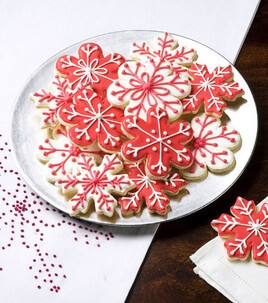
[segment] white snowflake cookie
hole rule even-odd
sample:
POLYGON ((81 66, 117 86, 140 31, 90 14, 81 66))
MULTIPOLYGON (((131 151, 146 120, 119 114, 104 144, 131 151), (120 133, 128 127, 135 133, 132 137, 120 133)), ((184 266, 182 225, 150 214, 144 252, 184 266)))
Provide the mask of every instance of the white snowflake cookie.
POLYGON ((186 77, 181 77, 177 74, 173 72, 172 68, 169 62, 150 59, 146 63, 136 62, 128 62, 121 65, 118 71, 118 75, 119 79, 114 81, 107 90, 107 97, 110 103, 117 107, 125 108, 125 116, 129 115, 133 115, 146 120, 146 113, 151 107, 156 106, 166 111, 170 121, 176 120, 182 114, 182 105, 180 99, 184 98, 189 95, 191 88, 190 83, 186 77))
POLYGON ((191 125, 194 132, 194 137, 191 143, 192 147, 191 147, 194 160, 192 165, 189 168, 180 170, 181 175, 188 180, 194 180, 204 178, 207 174, 207 169, 215 173, 219 173, 224 172, 232 168, 235 163, 235 158, 232 150, 237 149, 241 143, 241 138, 239 133, 235 130, 228 126, 221 126, 220 128, 221 123, 220 119, 204 114, 195 116, 192 120, 191 125))
POLYGON ((165 32, 160 34, 153 39, 152 43, 143 41, 144 42, 133 43, 131 49, 130 57, 135 60, 146 61, 148 58, 164 60, 170 62, 174 70, 178 73, 183 73, 187 76, 187 69, 185 66, 189 67, 192 63, 197 57, 196 51, 192 48, 187 47, 182 45, 179 45, 177 40, 169 33, 165 32))
POLYGON ((80 172, 77 174, 67 174, 61 179, 56 182, 56 185, 59 186, 64 194, 75 192, 74 196, 69 201, 70 211, 70 215, 74 216, 80 213, 85 214, 88 210, 90 205, 94 200, 95 209, 98 215, 104 215, 109 217, 113 216, 115 207, 117 206, 117 200, 110 194, 112 193, 124 195, 135 186, 134 182, 128 178, 127 174, 123 174, 115 175, 123 169, 123 164, 118 153, 110 155, 105 155, 101 164, 98 167, 92 157, 88 157, 82 154, 77 162, 80 166, 80 172))
POLYGON ((56 139, 53 139, 46 137, 40 142, 36 150, 37 157, 41 162, 45 163, 44 168, 45 175, 48 180, 53 183, 67 174, 77 174, 79 171, 78 158, 82 155, 91 156, 95 158, 97 162, 101 162, 102 157, 104 154, 97 146, 95 150, 90 150, 86 148, 82 148, 74 145, 68 138, 67 136, 62 133, 57 135, 56 139))
POLYGON ((35 106, 41 114, 41 124, 40 126, 42 129, 47 128, 55 129, 59 125, 58 114, 59 109, 63 106, 71 102, 75 94, 71 91, 68 80, 60 77, 57 74, 52 82, 49 86, 49 90, 44 89, 40 89, 35 92, 29 95, 29 99, 34 102, 35 106))

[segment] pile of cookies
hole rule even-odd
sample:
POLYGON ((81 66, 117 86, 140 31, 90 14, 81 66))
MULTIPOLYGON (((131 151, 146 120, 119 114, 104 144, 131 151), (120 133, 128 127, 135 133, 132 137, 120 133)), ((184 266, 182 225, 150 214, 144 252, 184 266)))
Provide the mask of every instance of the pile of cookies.
POLYGON ((34 103, 41 116, 41 129, 45 134, 37 149, 38 160, 43 161, 47 179, 60 189, 67 199, 71 216, 86 213, 93 201, 96 213, 112 217, 119 202, 122 214, 127 216, 139 213, 145 201, 148 212, 166 216, 170 200, 169 195, 174 195, 187 186, 187 180, 203 180, 209 170, 216 174, 230 170, 236 164, 233 151, 239 147, 241 140, 239 133, 228 126, 221 126, 221 117, 227 105, 225 101, 233 101, 244 93, 233 79, 232 66, 217 67, 211 73, 205 64, 196 63, 197 55, 195 50, 178 44, 174 37, 166 32, 156 37, 153 41, 133 43, 130 48, 130 58, 126 60, 123 56, 117 53, 103 54, 101 47, 93 42, 84 43, 79 47, 77 55, 62 55, 56 62, 56 74, 48 90, 41 89, 31 94, 30 98, 34 103))

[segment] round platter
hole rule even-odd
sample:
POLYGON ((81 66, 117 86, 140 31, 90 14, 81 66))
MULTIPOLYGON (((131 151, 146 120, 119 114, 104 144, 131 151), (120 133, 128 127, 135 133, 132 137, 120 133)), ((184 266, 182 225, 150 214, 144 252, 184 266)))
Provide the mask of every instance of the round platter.
MULTIPOLYGON (((258 121, 255 103, 249 87, 239 72, 233 67, 234 78, 245 91, 244 97, 233 103, 229 102, 225 117, 226 123, 240 132, 242 139, 242 147, 235 153, 236 164, 233 170, 227 174, 215 174, 209 173, 206 179, 201 182, 189 182, 187 190, 183 190, 182 194, 171 199, 170 210, 165 218, 155 215, 150 215, 145 207, 139 216, 123 217, 118 206, 112 219, 99 216, 92 210, 87 215, 80 218, 90 222, 120 226, 133 226, 165 222, 186 216, 206 206, 214 201, 233 185, 242 173, 250 160, 256 142, 258 121)), ((57 187, 46 181, 43 171, 43 166, 37 159, 34 153, 40 132, 36 118, 36 110, 32 102, 28 100, 29 94, 43 87, 47 87, 53 76, 55 62, 60 55, 67 54, 76 55, 78 47, 84 40, 65 49, 48 60, 29 78, 15 102, 13 109, 10 128, 13 151, 18 167, 22 175, 31 188, 45 200, 64 212, 67 212, 67 202, 59 192, 57 187)), ((160 33, 153 31, 120 31, 98 36, 85 40, 95 42, 102 47, 104 54, 118 52, 128 58, 131 42, 150 41, 160 33)), ((197 51, 198 56, 197 63, 207 64, 210 71, 217 66, 226 66, 230 64, 226 59, 213 50, 193 40, 173 34, 180 44, 193 48, 197 51)))

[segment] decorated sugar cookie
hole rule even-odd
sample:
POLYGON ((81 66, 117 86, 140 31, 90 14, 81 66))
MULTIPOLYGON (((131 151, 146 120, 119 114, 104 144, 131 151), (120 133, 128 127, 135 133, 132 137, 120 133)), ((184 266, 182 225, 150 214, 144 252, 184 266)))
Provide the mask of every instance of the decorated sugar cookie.
POLYGON ((83 148, 80 148, 71 143, 67 136, 61 133, 58 134, 56 139, 45 138, 40 144, 37 149, 37 156, 39 160, 46 163, 44 167, 46 176, 49 181, 54 183, 68 173, 75 173, 75 174, 79 172, 79 165, 77 164, 77 160, 81 155, 85 155, 94 157, 100 163, 103 155, 103 152, 98 149, 96 150, 91 150, 83 148))
POLYGON ((250 254, 253 260, 262 264, 268 265, 268 203, 263 203, 257 212, 255 204, 252 200, 248 201, 242 197, 238 197, 235 204, 231 209, 231 211, 234 217, 227 214, 223 214, 217 219, 212 221, 211 225, 218 232, 219 236, 227 239, 224 243, 229 259, 238 259, 242 260, 247 259, 250 254))
POLYGON ((123 215, 129 215, 133 213, 138 213, 141 211, 141 207, 144 201, 150 213, 156 213, 161 215, 165 215, 167 211, 167 208, 170 202, 170 198, 164 193, 176 194, 182 189, 186 187, 187 181, 181 179, 177 172, 167 176, 162 180, 154 180, 147 176, 145 172, 144 162, 143 161, 131 164, 126 164, 125 167, 129 172, 129 178, 135 183, 136 187, 123 197, 119 197, 119 201, 123 215))
POLYGON ((147 122, 140 118, 135 116, 128 116, 124 119, 122 127, 124 131, 131 139, 123 144, 122 149, 122 154, 125 159, 132 162, 135 162, 139 160, 146 159, 145 170, 149 176, 157 179, 166 177, 169 173, 171 165, 180 168, 188 168, 192 163, 192 152, 184 145, 192 139, 193 132, 188 122, 180 121, 169 124, 167 113, 158 107, 153 107, 148 111, 147 118, 147 122))
POLYGON ((204 104, 205 112, 216 117, 222 117, 223 111, 227 106, 225 101, 233 101, 235 100, 244 93, 237 82, 232 81, 233 76, 232 69, 231 65, 224 67, 216 67, 211 74, 209 72, 207 66, 196 63, 193 63, 191 67, 188 71, 189 74, 192 79, 191 82, 191 92, 189 96, 182 100, 183 110, 184 113, 197 113, 202 104, 204 104))
POLYGON ((151 44, 147 42, 133 43, 131 49, 130 55, 132 59, 137 60, 146 61, 148 58, 155 59, 165 60, 170 62, 175 72, 179 74, 183 74, 188 77, 187 70, 184 66, 190 66, 191 64, 197 57, 196 52, 193 48, 189 48, 185 46, 179 46, 178 43, 171 34, 166 32, 160 34, 155 38, 151 44))
POLYGON ((194 132, 194 137, 192 143, 193 164, 188 169, 184 170, 180 170, 181 175, 187 179, 192 180, 203 178, 207 173, 208 169, 216 173, 224 172, 233 167, 235 163, 235 158, 232 151, 241 144, 241 137, 237 131, 228 126, 220 126, 221 122, 220 119, 204 114, 195 116, 192 120, 191 125, 194 132))
POLYGON ((117 79, 117 72, 119 67, 125 60, 123 56, 116 53, 108 55, 104 57, 101 47, 97 44, 88 42, 81 45, 78 50, 78 58, 74 56, 68 55, 64 55, 59 58, 56 63, 56 68, 58 72, 69 80, 72 91, 78 87, 91 87, 98 95, 105 96, 108 87, 114 79, 117 79))
POLYGON ((81 168, 79 174, 75 175, 71 174, 67 174, 56 183, 64 193, 76 191, 76 194, 69 200, 70 210, 70 214, 73 216, 82 213, 86 213, 91 203, 94 202, 96 212, 110 217, 114 214, 114 210, 117 205, 117 200, 110 194, 112 193, 124 195, 136 185, 130 180, 126 174, 115 175, 123 168, 123 166, 118 153, 110 155, 105 155, 100 166, 97 166, 93 158, 81 155, 78 162, 81 168))
POLYGON ((118 107, 125 108, 125 115, 134 115, 145 120, 147 112, 151 107, 156 106, 163 109, 167 112, 168 116, 171 121, 176 119, 182 114, 182 106, 179 99, 186 97, 190 92, 191 87, 187 78, 181 77, 175 73, 172 72, 172 68, 169 62, 150 59, 146 63, 136 62, 134 61, 125 63, 121 65, 118 72, 119 78, 118 80, 114 81, 107 91, 107 97, 110 103, 118 107))
POLYGON ((114 107, 104 98, 99 97, 96 93, 91 90, 84 89, 79 92, 76 95, 73 102, 62 106, 58 114, 61 122, 70 127, 68 134, 73 143, 79 146, 90 146, 97 141, 100 148, 105 151, 112 152, 119 150, 122 144, 122 140, 121 123, 124 117, 123 110, 114 107))
POLYGON ((41 123, 41 128, 55 128, 59 122, 58 119, 58 110, 64 105, 71 102, 73 98, 74 94, 70 89, 68 80, 61 78, 57 75, 56 75, 50 87, 50 91, 44 90, 46 89, 41 89, 31 94, 29 98, 35 103, 36 108, 41 109, 42 118, 41 123))

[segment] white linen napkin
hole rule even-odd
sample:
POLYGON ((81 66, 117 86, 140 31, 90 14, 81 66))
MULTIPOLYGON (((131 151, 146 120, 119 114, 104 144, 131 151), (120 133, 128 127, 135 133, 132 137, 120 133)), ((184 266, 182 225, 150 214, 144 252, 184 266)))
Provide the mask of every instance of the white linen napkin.
POLYGON ((171 0, 167 2, 161 0, 111 1, 100 0, 96 1, 82 0, 78 1, 52 0, 0 0, 0 134, 0 286, 0 302, 18 303, 39 302, 75 302, 79 303, 94 302, 124 302, 158 226, 151 226, 130 229, 97 226, 79 221, 62 214, 35 195, 22 179, 16 169, 9 149, 8 122, 13 102, 24 82, 35 69, 47 59, 62 49, 78 41, 100 34, 117 30, 136 29, 150 29, 174 32, 197 40, 213 48, 234 62, 259 4, 259 0, 236 0, 229 4, 224 1, 204 0, 201 5, 199 0, 185 1, 171 0))
MULTIPOLYGON (((263 303, 268 303, 268 290, 267 286, 268 276, 268 271, 267 266, 258 264, 251 260, 243 261, 229 261, 227 258, 227 254, 223 243, 225 241, 218 236, 210 241, 199 249, 197 252, 190 257, 191 259, 196 265, 194 272, 232 301, 236 303, 250 303, 254 302, 263 303)), ((268 196, 257 206, 260 207, 262 203, 268 202, 268 196)))

